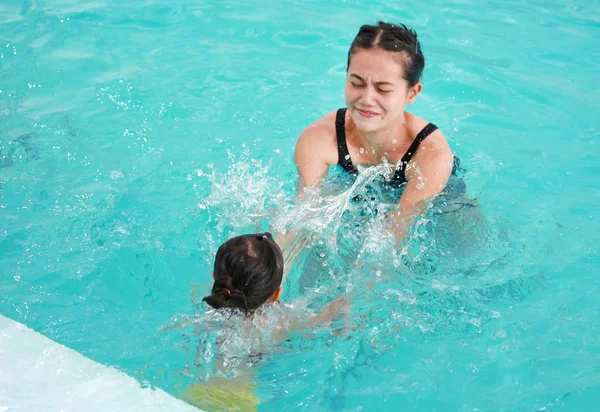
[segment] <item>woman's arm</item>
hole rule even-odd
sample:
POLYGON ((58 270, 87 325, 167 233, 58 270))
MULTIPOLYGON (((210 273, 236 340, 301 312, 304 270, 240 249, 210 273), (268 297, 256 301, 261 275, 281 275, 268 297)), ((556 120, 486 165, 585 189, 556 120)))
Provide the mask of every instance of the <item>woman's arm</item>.
POLYGON ((396 246, 399 247, 411 226, 417 218, 426 212, 428 200, 432 199, 444 189, 452 172, 453 164, 453 155, 446 141, 439 131, 437 137, 428 140, 427 144, 424 142, 415 156, 415 160, 409 164, 405 171, 408 181, 400 200, 398 209, 390 212, 391 222, 396 239, 396 246))
POLYGON ((326 175, 331 164, 328 145, 324 144, 327 137, 323 132, 322 128, 313 125, 303 131, 299 138, 294 151, 294 159, 298 172, 298 179, 297 194, 302 198, 304 194, 304 189, 308 187, 318 188, 326 175))
MULTIPOLYGON (((295 148, 294 159, 298 172, 297 199, 301 201, 305 197, 307 189, 319 189, 327 173, 330 166, 337 163, 337 147, 331 133, 332 131, 328 124, 333 122, 331 115, 327 115, 304 130, 300 136, 295 148)), ((298 255, 305 249, 310 240, 310 236, 294 231, 290 231, 286 233, 276 233, 276 241, 283 252, 285 264, 284 275, 284 280, 298 255)))

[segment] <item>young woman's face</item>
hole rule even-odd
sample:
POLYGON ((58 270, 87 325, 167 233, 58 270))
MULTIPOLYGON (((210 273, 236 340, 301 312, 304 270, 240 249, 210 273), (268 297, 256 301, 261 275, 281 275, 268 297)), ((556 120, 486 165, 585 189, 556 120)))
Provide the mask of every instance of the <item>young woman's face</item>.
POLYGON ((345 92, 346 106, 357 127, 364 132, 374 132, 384 129, 392 124, 398 117, 404 113, 405 106, 412 103, 422 88, 420 82, 409 88, 408 83, 403 77, 403 68, 397 54, 376 48, 377 49, 360 49, 353 53, 350 59, 350 64, 348 68, 345 92))

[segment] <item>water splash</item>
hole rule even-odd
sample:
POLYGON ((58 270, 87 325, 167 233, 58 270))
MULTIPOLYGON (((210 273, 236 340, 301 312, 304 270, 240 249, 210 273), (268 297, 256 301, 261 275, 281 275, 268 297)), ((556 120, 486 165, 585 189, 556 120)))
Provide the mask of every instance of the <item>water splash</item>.
MULTIPOLYGON (((324 184, 324 190, 307 192, 302 202, 290 202, 292 194, 283 189, 286 184, 269 175, 270 167, 245 156, 240 162, 234 159, 226 174, 220 177, 214 171, 207 176, 213 185, 210 194, 200 202, 199 209, 211 215, 222 241, 233 232, 270 223, 279 232, 293 231, 308 239, 307 251, 296 264, 299 276, 288 276, 293 287, 313 276, 300 290, 310 307, 321 307, 341 293, 352 299, 351 320, 341 327, 314 331, 310 342, 298 336, 284 345, 294 354, 310 348, 323 356, 332 356, 326 393, 338 393, 345 388, 350 377, 359 376, 390 353, 394 353, 407 336, 441 339, 451 336, 479 336, 501 315, 504 302, 521 299, 541 286, 543 280, 535 270, 515 275, 509 274, 508 261, 513 245, 502 236, 507 229, 503 223, 479 219, 473 208, 444 209, 445 200, 431 203, 427 214, 419 218, 408 234, 408 246, 399 253, 394 253, 394 236, 387 228, 386 213, 398 203, 387 203, 377 196, 377 185, 390 176, 390 166, 385 164, 365 169, 350 185, 324 184), (334 344, 335 354, 329 349, 334 344)), ((230 327, 231 335, 222 327, 218 339, 228 340, 222 349, 228 353, 227 367, 235 370, 245 367, 252 351, 281 354, 281 348, 265 335, 268 325, 255 329, 262 331, 256 335, 240 335, 239 325, 230 327)), ((206 343, 199 345, 195 365, 204 365, 215 356, 216 337, 202 331, 206 343)))
POLYGON ((319 237, 327 239, 330 246, 335 250, 336 240, 342 220, 342 215, 347 211, 353 208, 352 201, 356 196, 362 193, 376 181, 382 178, 389 180, 393 169, 388 162, 365 169, 360 173, 350 188, 340 193, 325 195, 315 190, 308 189, 304 199, 283 210, 275 219, 273 225, 279 232, 286 233, 290 231, 302 231, 319 234, 319 237))
POLYGON ((204 221, 204 227, 199 229, 198 244, 207 263, 211 265, 218 246, 231 237, 246 233, 265 231, 271 218, 282 206, 288 197, 284 189, 284 182, 276 179, 270 175, 271 163, 265 165, 262 161, 251 158, 248 150, 238 157, 228 151, 230 165, 224 174, 216 170, 213 164, 207 164, 208 172, 204 169, 195 170, 197 176, 207 181, 208 193, 199 200, 194 215, 204 221))
POLYGON ((230 152, 228 152, 231 165, 224 175, 219 175, 211 166, 211 174, 206 174, 199 170, 197 175, 208 177, 212 187, 209 195, 198 203, 198 208, 209 211, 214 217, 214 221, 217 225, 217 230, 221 231, 228 226, 238 229, 256 226, 260 227, 261 221, 270 218, 278 208, 281 208, 287 197, 283 188, 284 183, 270 176, 270 164, 264 165, 262 161, 250 158, 248 151, 238 159, 230 152))
POLYGON ((206 380, 216 375, 222 375, 227 378, 234 378, 240 371, 245 371, 262 363, 283 350, 284 346, 279 346, 290 335, 292 327, 302 324, 314 312, 308 308, 306 299, 297 299, 290 303, 283 303, 267 305, 259 309, 251 319, 242 313, 210 309, 200 315, 189 316, 185 314, 177 314, 158 331, 164 333, 177 331, 191 346, 185 350, 191 355, 186 371, 195 378, 206 380), (215 363, 218 359, 219 367, 215 369, 215 363))

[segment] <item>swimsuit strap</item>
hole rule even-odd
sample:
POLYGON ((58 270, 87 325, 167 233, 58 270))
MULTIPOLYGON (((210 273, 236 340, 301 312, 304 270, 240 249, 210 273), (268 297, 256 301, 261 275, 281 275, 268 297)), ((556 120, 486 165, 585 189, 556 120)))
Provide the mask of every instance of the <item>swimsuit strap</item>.
POLYGON ((397 169, 392 180, 397 184, 401 184, 405 182, 406 178, 404 173, 407 165, 409 163, 419 147, 422 141, 433 132, 438 129, 437 126, 432 123, 429 123, 419 132, 411 145, 400 161, 397 169))
MULTIPOLYGON (((357 172, 352 163, 346 141, 345 124, 345 120, 346 108, 340 108, 336 114, 336 136, 338 151, 338 164, 346 171, 356 176, 357 172)), ((392 179, 393 184, 399 185, 405 182, 406 178, 404 174, 406 167, 418 149, 423 140, 439 128, 432 123, 428 123, 417 135, 409 148, 400 161, 397 169, 392 179)))
POLYGON ((346 108, 342 108, 337 111, 336 118, 336 133, 338 152, 338 164, 346 171, 353 174, 357 173, 353 166, 350 156, 346 141, 345 126, 345 120, 346 108))

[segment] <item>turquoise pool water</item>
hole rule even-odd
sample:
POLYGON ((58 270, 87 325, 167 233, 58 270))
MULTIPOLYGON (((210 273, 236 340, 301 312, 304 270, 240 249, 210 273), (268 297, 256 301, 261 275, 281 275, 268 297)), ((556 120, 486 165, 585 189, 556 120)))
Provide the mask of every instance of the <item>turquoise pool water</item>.
POLYGON ((593 411, 600 399, 598 200, 600 196, 598 81, 600 6, 592 1, 499 2, 449 1, 442 2, 330 1, 191 2, 40 1, 2 2, 0 11, 0 312, 104 364, 116 367, 147 383, 176 394, 205 370, 201 339, 190 330, 174 333, 158 332, 175 316, 200 314, 197 302, 210 288, 210 263, 216 246, 230 235, 270 224, 286 208, 294 186, 293 146, 300 131, 320 115, 342 106, 346 51, 359 25, 382 19, 405 22, 418 30, 427 62, 423 92, 411 110, 441 127, 462 163, 469 196, 478 200, 482 219, 478 225, 460 215, 450 224, 434 213, 418 229, 400 266, 377 246, 377 232, 354 233, 348 222, 340 222, 341 242, 337 257, 326 243, 314 246, 290 276, 285 297, 290 301, 302 294, 315 308, 347 290, 358 293, 349 317, 357 329, 340 339, 319 331, 312 340, 299 338, 281 348, 257 373, 257 393, 263 410, 538 410, 593 411), (366 283, 375 276, 382 279, 370 288, 366 283))

